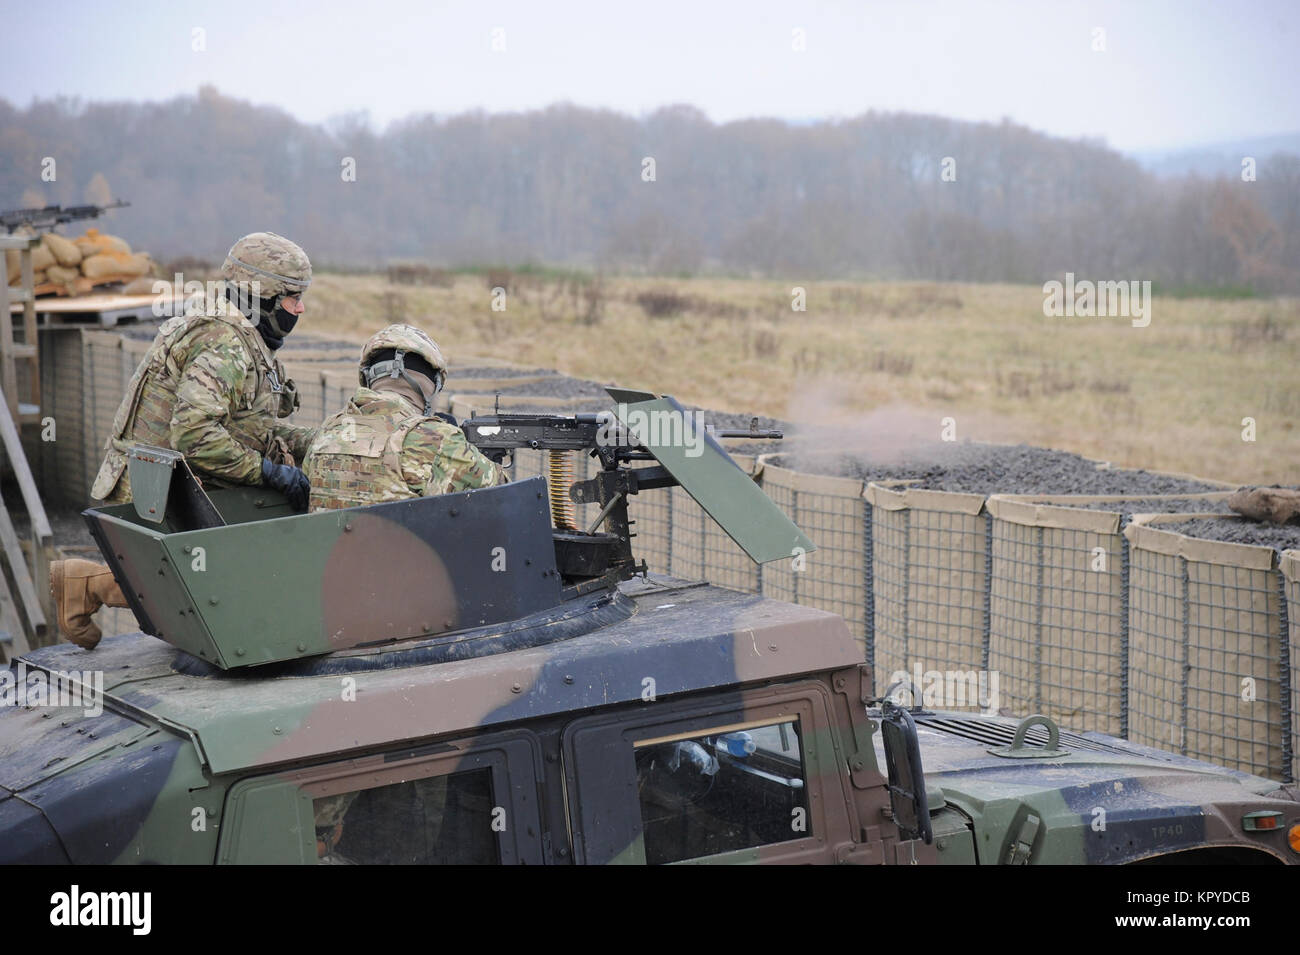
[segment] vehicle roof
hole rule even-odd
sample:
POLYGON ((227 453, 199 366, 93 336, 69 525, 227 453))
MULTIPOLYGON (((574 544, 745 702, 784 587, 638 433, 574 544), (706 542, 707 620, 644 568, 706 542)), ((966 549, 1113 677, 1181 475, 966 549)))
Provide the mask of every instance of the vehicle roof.
POLYGON ((631 617, 581 636, 537 647, 469 659, 341 674, 259 676, 258 671, 179 673, 173 664, 189 655, 143 632, 105 639, 93 652, 65 644, 37 650, 21 659, 48 670, 103 670, 105 705, 189 735, 213 773, 288 763, 330 754, 641 699, 650 678, 656 698, 862 664, 863 650, 839 615, 720 588, 652 575, 648 581, 632 580, 619 588, 637 606, 631 617), (356 681, 354 699, 345 699, 348 679, 356 681))

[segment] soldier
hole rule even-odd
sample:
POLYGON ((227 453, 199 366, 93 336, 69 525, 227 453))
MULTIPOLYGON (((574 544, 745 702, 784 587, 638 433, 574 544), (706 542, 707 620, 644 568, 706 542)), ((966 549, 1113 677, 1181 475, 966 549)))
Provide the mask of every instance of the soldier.
MULTIPOLYGON (((136 370, 105 445, 105 457, 92 488, 91 497, 112 505, 132 500, 125 452, 135 443, 179 450, 203 483, 214 486, 265 485, 283 493, 297 511, 307 508, 308 480, 294 462, 303 458, 315 431, 276 423, 297 408, 297 392, 274 354, 305 310, 302 298, 311 281, 311 264, 305 252, 296 244, 271 232, 245 235, 232 246, 225 261, 216 295, 162 324, 152 346, 136 370)), ((58 606, 59 626, 72 642, 91 650, 102 635, 89 616, 103 604, 120 607, 127 605, 107 565, 73 559, 51 564, 51 589, 58 606)))
POLYGON ((438 346, 420 329, 407 325, 390 325, 371 338, 362 349, 359 371, 360 386, 346 408, 326 420, 310 445, 303 466, 311 484, 310 501, 311 509, 343 508, 499 485, 508 480, 503 469, 472 446, 450 418, 433 412, 431 403, 445 380, 446 364, 438 346))

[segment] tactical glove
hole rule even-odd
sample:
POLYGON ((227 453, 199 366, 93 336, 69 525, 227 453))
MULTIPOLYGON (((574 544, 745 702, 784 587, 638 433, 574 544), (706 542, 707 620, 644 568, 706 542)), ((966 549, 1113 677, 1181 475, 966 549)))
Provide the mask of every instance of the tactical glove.
POLYGON ((310 490, 310 483, 302 470, 294 466, 275 464, 265 456, 262 461, 262 480, 263 484, 283 494, 295 511, 305 511, 308 505, 310 490))
POLYGON ((455 427, 459 428, 460 425, 451 413, 438 411, 437 412, 433 412, 432 417, 438 418, 455 427))

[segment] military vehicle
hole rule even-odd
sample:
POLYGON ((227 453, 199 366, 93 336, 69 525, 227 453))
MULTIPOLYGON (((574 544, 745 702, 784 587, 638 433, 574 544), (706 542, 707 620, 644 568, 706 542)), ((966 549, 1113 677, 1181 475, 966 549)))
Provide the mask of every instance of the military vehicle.
POLYGON ((1098 734, 1062 732, 1052 720, 931 712, 875 697, 859 643, 838 615, 655 573, 633 557, 629 496, 680 484, 755 561, 785 560, 814 546, 729 457, 713 433, 699 431, 672 398, 611 389, 616 408, 606 415, 473 417, 463 424, 469 439, 499 459, 522 447, 594 454, 601 469, 587 481, 525 479, 492 489, 301 515, 267 489, 200 490, 178 454, 138 447, 130 459, 134 503, 86 510, 85 516, 143 631, 106 639, 92 652, 66 644, 32 651, 1 672, 8 706, 0 707, 0 861, 12 863, 751 863, 996 864, 1177 862, 1300 863, 1300 803, 1293 788, 1098 734), (574 527, 567 503, 600 504, 590 528, 574 527))

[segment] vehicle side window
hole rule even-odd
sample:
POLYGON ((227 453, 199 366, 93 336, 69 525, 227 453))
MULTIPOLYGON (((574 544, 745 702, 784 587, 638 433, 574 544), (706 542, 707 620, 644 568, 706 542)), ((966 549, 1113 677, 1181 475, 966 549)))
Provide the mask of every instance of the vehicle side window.
POLYGON ((645 741, 634 744, 639 801, 644 837, 645 859, 648 864, 660 864, 720 854, 800 838, 807 830, 806 775, 801 755, 797 719, 748 729, 695 734, 678 739, 645 741))
POLYGON ((217 861, 238 864, 536 864, 548 861, 547 837, 539 813, 538 773, 542 762, 540 740, 527 730, 513 730, 469 739, 425 744, 406 751, 375 753, 242 780, 230 788, 224 813, 217 861))
POLYGON ((830 722, 830 692, 819 680, 747 690, 743 695, 656 702, 655 706, 631 706, 583 717, 567 725, 561 738, 572 847, 576 861, 589 864, 744 863, 760 861, 791 864, 835 861, 836 847, 854 842, 847 761, 835 726, 830 722))
POLYGON ((318 863, 325 864, 414 864, 483 865, 500 863, 497 834, 504 811, 497 810, 498 825, 494 827, 494 802, 491 772, 487 768, 430 777, 314 799, 318 863))

